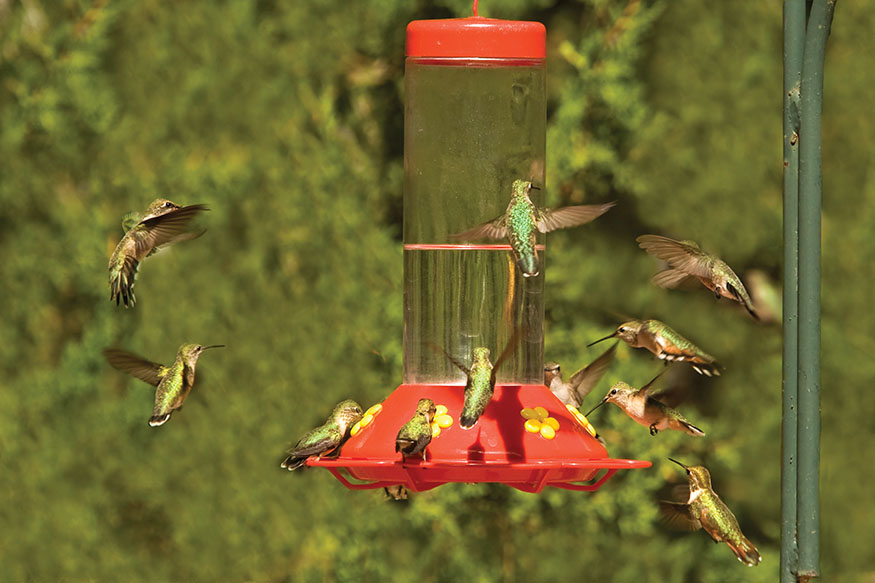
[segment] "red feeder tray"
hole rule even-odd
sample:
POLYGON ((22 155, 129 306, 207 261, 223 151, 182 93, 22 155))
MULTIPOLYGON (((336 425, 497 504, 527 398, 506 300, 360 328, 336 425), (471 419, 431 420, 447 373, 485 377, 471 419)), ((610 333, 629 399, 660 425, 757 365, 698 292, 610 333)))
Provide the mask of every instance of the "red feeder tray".
POLYGON ((619 469, 645 468, 652 465, 647 461, 610 458, 606 450, 581 424, 562 402, 544 385, 508 385, 496 385, 493 398, 476 424, 466 431, 459 424, 464 395, 464 385, 401 385, 382 404, 382 409, 371 422, 348 440, 337 458, 308 459, 307 465, 325 467, 349 489, 371 489, 401 484, 411 491, 425 491, 449 482, 484 483, 503 483, 525 492, 538 493, 546 486, 583 491, 595 491, 619 469), (420 398, 430 398, 438 405, 444 405, 453 422, 430 442, 425 461, 419 456, 404 459, 394 451, 396 433, 412 416, 420 398), (521 409, 543 407, 560 425, 552 439, 526 430, 521 409))

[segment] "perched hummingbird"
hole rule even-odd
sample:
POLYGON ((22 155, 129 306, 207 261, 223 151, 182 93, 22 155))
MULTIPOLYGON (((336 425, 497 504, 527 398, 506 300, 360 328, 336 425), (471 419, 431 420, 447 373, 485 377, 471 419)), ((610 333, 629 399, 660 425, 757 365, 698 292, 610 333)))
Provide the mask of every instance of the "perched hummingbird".
POLYGON ((681 466, 687 472, 689 483, 689 500, 685 503, 660 501, 661 510, 669 522, 682 525, 690 530, 704 529, 716 543, 724 542, 728 544, 738 559, 747 566, 757 566, 762 558, 752 543, 744 536, 734 515, 713 490, 709 471, 703 466, 687 466, 676 460, 669 458, 673 462, 681 466))
POLYGON ((719 365, 712 356, 705 352, 664 323, 657 320, 631 320, 620 325, 614 333, 589 344, 591 346, 605 340, 616 337, 622 340, 634 348, 644 347, 664 361, 684 361, 689 362, 695 371, 710 377, 720 375, 719 365))
POLYGON ((532 189, 539 190, 530 181, 516 180, 512 186, 511 200, 504 214, 479 226, 464 232, 452 235, 451 238, 459 240, 470 240, 484 238, 499 239, 508 238, 514 257, 524 277, 538 276, 540 270, 536 245, 536 231, 546 233, 559 229, 581 225, 591 221, 603 214, 616 204, 614 202, 598 205, 581 205, 552 209, 538 209, 530 199, 529 194, 532 189))
POLYGON ((517 327, 494 366, 490 360, 491 351, 485 347, 477 347, 473 349, 471 368, 467 367, 444 350, 440 349, 456 367, 466 374, 467 380, 464 395, 464 402, 459 421, 462 428, 467 429, 472 427, 483 413, 493 396, 497 372, 502 363, 518 342, 521 335, 522 329, 517 327))
POLYGON ((128 213, 123 219, 122 223, 125 234, 115 249, 109 261, 109 279, 111 290, 111 301, 115 301, 117 305, 121 302, 127 307, 134 305, 135 301, 133 290, 139 263, 162 247, 181 241, 199 237, 203 232, 187 232, 183 230, 199 211, 208 210, 205 205, 199 204, 182 207, 166 199, 155 199, 141 217, 135 213, 128 213))
POLYGON ((402 458, 422 453, 423 462, 426 457, 426 449, 432 439, 432 424, 436 411, 435 403, 430 399, 424 398, 419 400, 414 416, 400 428, 395 440, 395 452, 402 452, 402 458))
POLYGON ((169 368, 136 355, 119 349, 106 349, 102 352, 110 364, 115 368, 131 375, 149 384, 157 387, 153 412, 148 424, 154 427, 162 425, 169 420, 173 411, 180 409, 193 387, 195 379, 195 370, 197 361, 202 352, 207 349, 221 347, 225 345, 213 345, 207 346, 192 343, 180 345, 174 362, 169 368))
POLYGON ((361 407, 356 401, 347 399, 337 404, 324 424, 310 431, 300 438, 296 444, 287 451, 287 457, 281 462, 281 467, 292 471, 302 466, 310 456, 315 456, 319 458, 335 450, 340 446, 348 436, 349 429, 362 418, 363 412, 361 407))
POLYGON ((637 390, 624 382, 615 383, 602 401, 587 413, 587 417, 605 403, 611 402, 617 405, 631 418, 641 425, 648 426, 652 437, 660 430, 670 429, 682 431, 692 436, 705 436, 704 432, 687 421, 679 412, 656 399, 651 388, 662 372, 642 388, 637 390))
POLYGON ((554 362, 545 365, 545 385, 549 387, 552 393, 566 405, 571 405, 576 408, 580 407, 583 401, 599 381, 613 362, 617 345, 616 343, 589 365, 573 374, 567 383, 563 381, 559 364, 554 362))
POLYGON ((697 278, 709 289, 713 291, 718 299, 722 296, 741 303, 754 319, 759 319, 751 299, 741 280, 727 264, 715 255, 703 251, 695 241, 677 241, 660 235, 641 235, 636 240, 641 248, 651 255, 668 263, 670 267, 658 273, 652 278, 652 282, 660 287, 673 288, 693 278, 697 278))

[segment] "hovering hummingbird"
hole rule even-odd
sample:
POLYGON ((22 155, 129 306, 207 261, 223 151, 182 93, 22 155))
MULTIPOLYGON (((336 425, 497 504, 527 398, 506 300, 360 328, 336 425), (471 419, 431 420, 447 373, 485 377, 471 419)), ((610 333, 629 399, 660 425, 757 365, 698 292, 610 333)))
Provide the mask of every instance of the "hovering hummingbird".
POLYGON ((705 436, 702 430, 688 422, 679 412, 656 399, 651 389, 655 381, 661 376, 662 372, 638 391, 623 381, 615 383, 602 401, 590 410, 585 416, 589 416, 594 411, 606 403, 611 402, 617 405, 631 418, 641 425, 649 427, 650 433, 653 437, 661 430, 669 429, 678 430, 694 436, 705 436))
POLYGON ((409 496, 409 493, 406 487, 402 484, 398 484, 396 485, 384 487, 384 492, 387 498, 398 501, 401 500, 407 500, 409 496))
POLYGON ((395 440, 395 452, 402 452, 402 458, 416 455, 421 453, 424 462, 426 457, 426 449, 432 439, 432 424, 436 411, 435 403, 430 399, 424 398, 419 400, 414 416, 400 428, 395 440))
POLYGON ((668 263, 670 267, 658 273, 652 278, 652 282, 660 287, 673 288, 693 278, 697 278, 709 289, 714 292, 717 298, 724 297, 741 303, 754 319, 759 319, 751 299, 741 280, 727 264, 715 255, 703 251, 695 241, 677 241, 660 235, 641 235, 636 240, 641 248, 651 255, 668 263))
POLYGON ((198 212, 209 209, 204 205, 199 204, 182 207, 166 199, 157 199, 150 204, 145 214, 141 216, 136 213, 128 213, 123 219, 122 223, 125 234, 112 254, 109 263, 109 279, 111 290, 111 301, 115 301, 117 305, 121 302, 127 307, 133 306, 135 302, 133 290, 139 263, 162 247, 181 241, 199 237, 203 232, 185 232, 185 228, 198 212))
POLYGON ((549 387, 552 393, 564 404, 579 408, 585 398, 593 389, 613 362, 617 345, 616 343, 590 364, 574 373, 567 383, 563 381, 559 364, 554 362, 545 365, 545 385, 549 387))
POLYGON ((676 460, 669 458, 673 462, 681 466, 687 472, 689 483, 689 500, 685 503, 661 501, 660 504, 663 514, 669 522, 682 525, 690 530, 704 529, 716 543, 724 542, 728 544, 738 559, 747 566, 757 566, 762 558, 752 543, 744 536, 734 515, 713 490, 709 471, 703 466, 687 466, 676 460))
POLYGON ((347 399, 337 404, 324 424, 310 431, 300 438, 296 444, 287 451, 287 457, 281 462, 281 467, 292 471, 302 466, 310 456, 315 456, 319 458, 339 448, 348 436, 349 429, 363 417, 363 411, 361 407, 356 401, 347 399))
POLYGON ((512 186, 511 200, 504 214, 479 226, 464 232, 451 235, 452 240, 470 240, 484 238, 499 239, 508 238, 515 259, 524 277, 533 277, 538 275, 540 270, 536 245, 536 231, 543 233, 584 224, 593 220, 606 212, 616 204, 614 202, 598 205, 579 205, 553 209, 538 209, 530 199, 529 194, 532 189, 540 190, 529 181, 515 180, 512 186))
POLYGON ((521 328, 517 328, 509 340, 506 346, 494 365, 490 360, 491 351, 485 347, 477 347, 473 349, 471 367, 469 368, 456 359, 445 350, 440 349, 454 365, 466 374, 467 380, 464 395, 464 404, 459 420, 461 428, 468 429, 474 425, 485 410, 493 395, 498 369, 518 342, 522 331, 521 328))
POLYGON ((102 352, 110 364, 115 368, 131 375, 149 384, 157 387, 153 412, 148 424, 154 427, 162 425, 169 420, 173 411, 182 408, 183 403, 194 386, 196 362, 205 349, 224 347, 224 345, 213 345, 207 346, 191 343, 180 346, 174 363, 167 367, 136 355, 119 349, 106 349, 102 352))
POLYGON ((644 347, 661 359, 668 361, 684 361, 689 362, 695 371, 706 376, 720 376, 719 365, 713 356, 709 355, 661 321, 649 319, 650 320, 631 320, 620 325, 614 333, 589 344, 588 347, 616 336, 634 348, 644 347))

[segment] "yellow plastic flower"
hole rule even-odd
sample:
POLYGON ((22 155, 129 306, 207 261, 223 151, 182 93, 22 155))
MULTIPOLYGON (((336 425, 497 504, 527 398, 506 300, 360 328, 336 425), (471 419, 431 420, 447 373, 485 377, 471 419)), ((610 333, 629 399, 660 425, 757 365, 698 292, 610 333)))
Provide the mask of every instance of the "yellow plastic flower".
POLYGON ((538 433, 545 439, 553 439, 560 427, 558 420, 549 416, 549 412, 543 407, 539 406, 534 408, 523 408, 520 413, 525 422, 524 426, 526 431, 532 433, 538 433))

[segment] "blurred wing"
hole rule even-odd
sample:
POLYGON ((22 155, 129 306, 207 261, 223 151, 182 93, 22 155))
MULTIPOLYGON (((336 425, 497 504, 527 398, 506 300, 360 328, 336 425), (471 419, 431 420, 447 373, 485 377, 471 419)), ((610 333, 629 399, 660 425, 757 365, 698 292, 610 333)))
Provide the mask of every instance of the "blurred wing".
POLYGON ((184 236, 186 227, 200 211, 209 210, 205 205, 198 204, 188 206, 154 217, 143 220, 139 224, 147 227, 143 234, 137 237, 137 256, 142 257, 156 247, 180 240, 180 236, 184 236))
POLYGON ((682 270, 678 269, 669 268, 654 275, 651 279, 651 281, 654 285, 665 288, 675 288, 685 284, 694 279, 694 276, 682 270))
POLYGON ((691 275, 706 277, 711 277, 711 256, 703 252, 694 243, 682 242, 658 235, 642 235, 636 239, 640 247, 651 255, 667 262, 674 269, 683 271, 691 275))
POLYGON ((580 205, 558 208, 560 209, 545 209, 541 212, 541 216, 537 226, 540 232, 547 233, 559 229, 567 228, 584 224, 597 218, 606 212, 616 204, 616 201, 599 205, 580 205))
POLYGON ((667 501, 660 501, 660 511, 665 522, 676 528, 684 530, 695 531, 702 527, 699 520, 692 516, 689 505, 684 503, 671 502, 667 501))
POLYGON ((467 376, 470 376, 470 369, 451 355, 448 351, 430 342, 425 342, 426 345, 434 351, 445 356, 458 368, 467 376))
POLYGON ((600 356, 587 366, 577 372, 570 378, 569 383, 576 394, 580 403, 599 382, 607 370, 613 363, 618 341, 600 356))
POLYGON ((523 330, 523 326, 519 326, 514 331, 512 335, 501 354, 495 362, 492 369, 491 376, 491 383, 494 385, 498 369, 509 354, 514 350, 520 339, 523 330))
POLYGON ((502 216, 482 224, 467 231, 450 235, 450 239, 457 240, 475 240, 484 238, 497 239, 502 239, 507 237, 507 232, 504 214, 502 216))
POLYGON ((652 397, 659 392, 654 390, 653 389, 653 385, 664 373, 666 369, 663 369, 651 380, 645 385, 638 390, 638 395, 642 395, 652 397))
POLYGON ((169 369, 161 365, 131 353, 117 349, 105 349, 103 353, 109 363, 115 368, 131 375, 153 386, 158 386, 161 380, 167 373, 169 369))
POLYGON ((138 223, 142 220, 143 216, 142 213, 137 212, 133 211, 128 213, 123 217, 122 222, 123 231, 126 233, 138 223))

